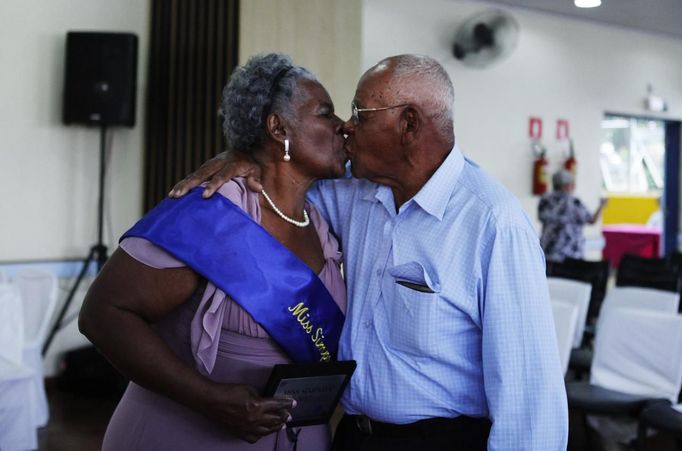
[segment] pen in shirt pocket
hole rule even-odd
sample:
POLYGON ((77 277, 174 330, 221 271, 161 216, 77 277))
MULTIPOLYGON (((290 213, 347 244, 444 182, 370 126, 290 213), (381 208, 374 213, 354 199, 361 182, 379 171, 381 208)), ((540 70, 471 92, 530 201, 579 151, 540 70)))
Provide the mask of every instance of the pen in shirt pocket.
POLYGON ((420 284, 403 280, 396 280, 396 283, 405 287, 419 292, 428 293, 436 293, 430 287, 424 284, 420 284))

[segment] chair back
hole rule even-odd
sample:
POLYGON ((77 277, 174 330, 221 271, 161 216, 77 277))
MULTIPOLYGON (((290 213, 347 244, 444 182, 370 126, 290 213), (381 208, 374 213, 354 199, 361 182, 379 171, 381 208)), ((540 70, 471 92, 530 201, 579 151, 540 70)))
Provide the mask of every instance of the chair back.
POLYGON ((578 306, 572 303, 552 299, 551 302, 560 360, 564 376, 567 370, 576 329, 578 324, 579 310, 578 306))
POLYGON ((24 331, 23 314, 20 295, 16 287, 11 284, 0 284, 0 356, 17 365, 21 365, 23 357, 23 337, 24 331))
POLYGON ((551 277, 557 277, 585 282, 591 285, 590 301, 587 316, 587 323, 592 324, 595 322, 600 310, 602 302, 605 297, 610 268, 608 260, 598 261, 590 261, 570 258, 566 258, 563 262, 548 262, 547 269, 547 275, 551 277))
POLYGON ((617 273, 616 282, 616 286, 630 286, 650 288, 666 291, 679 292, 682 273, 682 264, 679 259, 651 258, 647 258, 630 254, 626 254, 621 259, 617 273))
POLYGON ((50 321, 56 307, 58 288, 57 276, 53 273, 48 271, 35 269, 27 269, 15 274, 14 283, 18 287, 22 301, 25 326, 24 331, 25 343, 42 345, 47 333, 50 321))
POLYGON ((590 375, 590 383, 609 389, 631 394, 655 398, 666 398, 676 402, 682 383, 682 316, 654 311, 622 308, 613 310, 601 323, 595 341, 594 355, 590 375))
POLYGON ((613 287, 609 292, 603 302, 599 318, 597 334, 601 333, 599 329, 605 317, 609 316, 613 310, 624 308, 647 310, 670 314, 674 314, 678 312, 680 295, 677 293, 649 288, 631 287, 613 287))
POLYGON ((572 339, 572 347, 576 348, 581 346, 583 336, 586 322, 592 288, 590 284, 574 280, 554 277, 548 277, 548 282, 550 297, 551 301, 558 301, 567 302, 577 307, 578 314, 574 337, 572 339))

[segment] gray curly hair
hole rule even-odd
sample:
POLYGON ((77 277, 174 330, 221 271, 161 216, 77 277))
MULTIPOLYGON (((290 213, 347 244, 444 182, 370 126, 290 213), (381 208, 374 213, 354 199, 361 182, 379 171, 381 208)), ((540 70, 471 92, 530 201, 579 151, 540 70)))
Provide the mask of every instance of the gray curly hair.
POLYGON ((553 174, 552 179, 553 189, 558 191, 563 189, 574 182, 574 177, 571 172, 564 169, 561 169, 553 174))
POLYGON ((266 119, 269 113, 276 113, 289 120, 293 118, 292 100, 295 96, 299 79, 317 80, 313 74, 305 68, 294 65, 289 56, 277 53, 254 55, 243 66, 239 66, 235 69, 223 91, 220 113, 223 117, 223 131, 226 138, 228 151, 252 153, 264 143, 266 136, 266 119))

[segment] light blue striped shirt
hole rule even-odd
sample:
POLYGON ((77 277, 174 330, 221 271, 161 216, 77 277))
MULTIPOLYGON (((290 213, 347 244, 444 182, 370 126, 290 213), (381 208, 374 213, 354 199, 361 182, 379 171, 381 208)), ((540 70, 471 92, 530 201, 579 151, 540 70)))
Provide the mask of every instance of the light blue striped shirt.
POLYGON ((401 424, 432 417, 487 416, 494 422, 488 444, 489 450, 566 450, 568 428, 567 405, 545 275, 544 259, 537 235, 516 198, 460 153, 457 145, 423 188, 396 213, 391 189, 365 180, 348 179, 319 182, 308 194, 341 240, 349 299, 347 317, 340 341, 339 359, 355 359, 359 365, 341 402, 348 414, 364 414, 376 420, 401 424), (405 281, 428 287, 433 293, 409 289, 396 281, 405 281))

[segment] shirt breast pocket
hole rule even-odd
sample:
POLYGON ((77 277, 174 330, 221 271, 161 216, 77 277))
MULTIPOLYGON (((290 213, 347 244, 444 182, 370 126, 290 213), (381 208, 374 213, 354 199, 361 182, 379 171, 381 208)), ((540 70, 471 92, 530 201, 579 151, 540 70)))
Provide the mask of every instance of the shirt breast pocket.
POLYGON ((390 301, 389 315, 391 343, 396 350, 419 356, 429 355, 429 351, 435 343, 434 323, 436 314, 437 294, 419 292, 396 284, 396 297, 390 301))
POLYGON ((417 356, 428 355, 435 344, 436 336, 434 325, 437 312, 437 303, 439 296, 433 283, 419 264, 413 262, 408 265, 413 266, 417 265, 421 271, 414 271, 415 268, 410 268, 409 275, 405 270, 405 265, 388 269, 392 277, 387 278, 390 285, 385 287, 384 298, 387 304, 387 313, 389 324, 391 341, 388 345, 396 350, 417 356))

